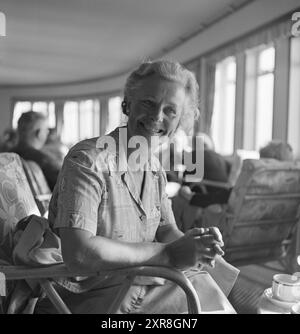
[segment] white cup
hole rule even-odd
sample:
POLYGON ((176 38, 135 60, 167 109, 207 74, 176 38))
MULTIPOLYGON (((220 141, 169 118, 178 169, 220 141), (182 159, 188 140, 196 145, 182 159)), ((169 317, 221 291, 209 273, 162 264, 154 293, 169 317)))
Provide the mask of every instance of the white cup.
POLYGON ((299 277, 295 275, 281 274, 277 274, 273 276, 272 289, 273 296, 277 299, 282 301, 289 302, 295 302, 300 301, 300 279, 299 277))
POLYGON ((293 305, 291 309, 291 314, 300 314, 300 303, 296 303, 298 304, 293 305))

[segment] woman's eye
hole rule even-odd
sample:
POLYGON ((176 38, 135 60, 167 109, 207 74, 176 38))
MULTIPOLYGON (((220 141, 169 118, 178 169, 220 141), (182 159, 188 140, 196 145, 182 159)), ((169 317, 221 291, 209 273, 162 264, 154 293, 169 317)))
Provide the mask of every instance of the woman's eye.
POLYGON ((176 110, 172 107, 167 107, 165 110, 165 112, 171 115, 176 115, 176 110))
POLYGON ((153 102, 149 100, 144 100, 146 101, 142 101, 142 104, 146 107, 152 107, 153 106, 153 102))

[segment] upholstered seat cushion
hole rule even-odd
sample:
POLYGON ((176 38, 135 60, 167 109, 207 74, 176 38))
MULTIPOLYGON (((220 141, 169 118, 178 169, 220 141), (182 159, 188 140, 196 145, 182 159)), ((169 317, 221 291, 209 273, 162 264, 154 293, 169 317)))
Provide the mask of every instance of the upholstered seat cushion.
POLYGON ((40 211, 41 215, 45 215, 49 208, 49 204, 51 197, 51 191, 48 185, 47 181, 41 168, 36 162, 28 160, 21 159, 25 174, 29 185, 38 207, 40 211))
POLYGON ((4 253, 10 256, 12 249, 12 238, 15 227, 19 220, 31 214, 39 215, 39 211, 36 204, 28 184, 22 165, 20 158, 16 153, 1 153, 0 156, 0 247, 4 253))
POLYGON ((300 181, 299 164, 291 162, 285 162, 272 159, 261 159, 259 160, 245 160, 242 169, 241 173, 237 181, 236 185, 233 189, 228 204, 228 212, 235 214, 241 213, 241 208, 243 207, 242 213, 243 219, 249 219, 249 217, 257 219, 262 218, 268 219, 268 216, 281 215, 286 218, 290 208, 293 207, 293 212, 289 212, 293 216, 295 216, 295 205, 292 204, 289 208, 290 198, 287 202, 282 199, 279 201, 271 201, 267 203, 262 203, 260 200, 248 201, 248 210, 245 206, 245 195, 276 194, 287 194, 300 193, 300 181), (272 208, 271 212, 267 208, 272 208))
POLYGON ((243 164, 242 169, 235 186, 232 191, 227 205, 210 207, 204 210, 203 215, 203 226, 217 226, 221 229, 226 246, 225 250, 227 261, 262 259, 268 257, 274 259, 284 254, 282 246, 286 243, 286 239, 290 239, 293 234, 293 230, 296 226, 300 201, 300 165, 292 162, 284 162, 271 159, 262 159, 260 160, 245 160, 243 164))

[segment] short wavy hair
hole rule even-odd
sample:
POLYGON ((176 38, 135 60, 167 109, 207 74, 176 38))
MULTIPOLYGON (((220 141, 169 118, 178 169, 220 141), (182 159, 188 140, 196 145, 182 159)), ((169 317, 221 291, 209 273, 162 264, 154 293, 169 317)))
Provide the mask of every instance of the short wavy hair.
POLYGON ((189 135, 193 129, 194 121, 200 116, 199 107, 199 87, 194 73, 190 71, 177 62, 166 60, 161 60, 157 61, 150 61, 144 62, 136 69, 131 73, 127 79, 124 90, 123 112, 125 112, 127 101, 130 101, 134 96, 139 87, 142 80, 155 74, 164 79, 182 84, 188 98, 188 102, 182 115, 179 124, 182 129, 189 135))
POLYGON ((20 117, 18 121, 18 132, 21 134, 26 133, 33 130, 34 126, 40 121, 47 121, 47 119, 42 113, 31 111, 27 111, 29 112, 24 112, 20 117))
POLYGON ((293 156, 292 155, 293 151, 291 145, 286 142, 284 142, 277 140, 273 140, 259 150, 260 156, 260 158, 269 158, 278 160, 283 161, 287 161, 292 160, 293 156))

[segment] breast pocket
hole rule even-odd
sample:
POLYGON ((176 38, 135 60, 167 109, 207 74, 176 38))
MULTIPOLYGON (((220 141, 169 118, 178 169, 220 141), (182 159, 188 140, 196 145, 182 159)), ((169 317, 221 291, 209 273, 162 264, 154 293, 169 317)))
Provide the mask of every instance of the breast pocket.
POLYGON ((147 233, 146 237, 147 241, 151 242, 154 241, 155 237, 160 221, 161 217, 161 213, 160 206, 154 206, 151 211, 149 217, 148 215, 147 224, 147 233))

